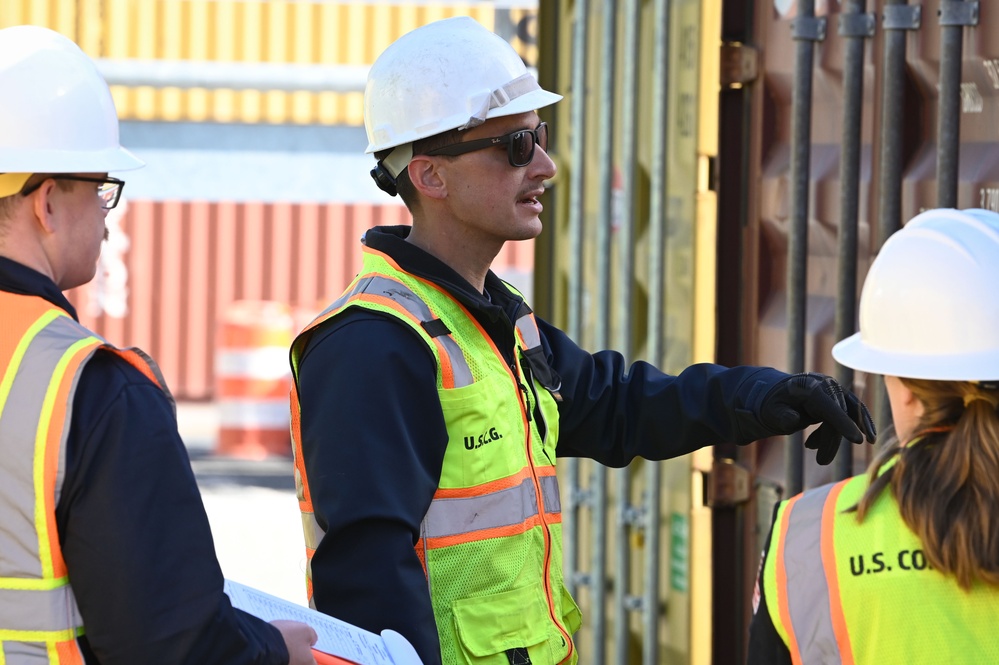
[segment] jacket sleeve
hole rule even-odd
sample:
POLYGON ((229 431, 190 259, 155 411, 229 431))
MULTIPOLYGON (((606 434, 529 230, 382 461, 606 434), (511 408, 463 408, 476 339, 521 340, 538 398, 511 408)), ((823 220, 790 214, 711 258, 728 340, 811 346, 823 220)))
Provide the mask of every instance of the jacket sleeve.
POLYGON ((164 393, 124 360, 99 350, 83 370, 74 402, 67 446, 66 477, 56 510, 57 526, 69 575, 87 633, 79 641, 103 665, 165 664, 286 665, 289 657, 281 635, 273 626, 232 608, 226 595, 207 517, 183 442, 179 436, 173 410, 164 393))
POLYGON ((612 467, 625 467, 635 456, 653 460, 663 460, 686 454, 705 446, 728 442, 745 444, 774 434, 759 422, 753 411, 771 386, 788 375, 775 369, 762 367, 727 368, 711 364, 692 365, 676 376, 665 374, 647 362, 635 362, 629 368, 620 352, 602 351, 592 354, 580 348, 561 331, 540 319, 538 323, 549 362, 561 378, 560 431, 557 455, 569 457, 587 457, 612 467))
MULTIPOLYGON (((792 661, 789 649, 777 631, 768 608, 762 577, 769 553, 773 530, 770 530, 761 559, 755 591, 759 599, 758 603, 754 603, 754 613, 750 626, 748 656, 747 665, 791 665, 792 661)), ((775 517, 780 503, 773 508, 775 517)))
POLYGON ((373 313, 353 309, 326 323, 309 341, 300 363, 299 388, 303 455, 315 517, 325 532, 311 562, 315 607, 321 611, 375 633, 391 627, 412 642, 425 665, 440 663, 439 639, 431 605, 427 579, 415 549, 421 525, 437 487, 448 438, 436 386, 436 362, 422 340, 404 324, 373 313))

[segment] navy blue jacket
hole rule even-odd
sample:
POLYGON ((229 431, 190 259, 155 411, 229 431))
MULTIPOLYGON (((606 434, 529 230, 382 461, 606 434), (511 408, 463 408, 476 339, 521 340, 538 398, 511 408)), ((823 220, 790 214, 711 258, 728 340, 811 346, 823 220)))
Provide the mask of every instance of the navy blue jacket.
MULTIPOLYGON (((163 392, 126 361, 107 351, 97 351, 80 375, 68 433, 65 479, 56 510, 57 528, 70 579, 87 632, 78 639, 88 665, 209 665, 287 665, 289 656, 280 633, 273 626, 232 607, 222 589, 223 583, 208 520, 185 447, 179 435, 173 408, 163 392)), ((49 277, 0 256, 0 291, 39 296, 76 317, 75 310, 49 277)))
MULTIPOLYGON (((435 359, 420 337, 407 325, 389 316, 353 307, 317 329, 307 341, 299 372, 303 451, 316 519, 327 532, 312 560, 314 600, 319 610, 372 631, 393 628, 411 640, 426 665, 440 663, 439 643, 426 578, 414 550, 422 520, 436 491, 448 437, 437 393, 435 359)), ((561 457, 587 457, 612 467, 626 466, 636 455, 653 461, 677 457, 708 445, 725 442, 747 443, 773 434, 752 413, 769 388, 786 374, 770 368, 746 367, 729 369, 709 364, 694 365, 677 376, 666 375, 644 361, 627 366, 622 355, 612 350, 589 354, 555 327, 538 318, 547 363, 561 379, 560 430, 557 453, 561 457)), ((403 270, 437 283, 465 305, 512 363, 515 314, 520 301, 492 272, 486 278, 487 299, 444 263, 404 240, 409 227, 376 227, 366 233, 365 244, 392 257, 403 270)))

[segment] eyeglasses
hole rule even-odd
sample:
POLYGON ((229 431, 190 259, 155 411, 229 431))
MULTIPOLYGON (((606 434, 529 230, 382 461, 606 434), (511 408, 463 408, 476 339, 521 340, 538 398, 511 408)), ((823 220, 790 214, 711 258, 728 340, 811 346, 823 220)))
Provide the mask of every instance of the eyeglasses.
POLYGON ((543 150, 547 151, 548 145, 548 130, 546 122, 541 122, 536 129, 521 129, 502 136, 472 140, 453 144, 427 152, 428 156, 442 155, 455 156, 467 153, 505 144, 507 147, 509 164, 514 167, 525 167, 532 162, 536 146, 540 146, 543 150))
POLYGON ((101 201, 101 206, 105 211, 115 208, 119 201, 125 182, 117 178, 109 177, 100 178, 59 174, 57 175, 49 175, 33 185, 22 190, 21 194, 25 196, 29 195, 41 187, 47 179, 58 180, 98 183, 97 194, 101 201))

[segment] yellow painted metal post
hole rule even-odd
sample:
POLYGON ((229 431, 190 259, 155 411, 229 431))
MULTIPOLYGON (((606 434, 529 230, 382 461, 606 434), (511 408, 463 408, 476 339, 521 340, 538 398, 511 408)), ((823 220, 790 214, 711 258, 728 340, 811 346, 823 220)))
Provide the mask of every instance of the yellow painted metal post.
MULTIPOLYGON (((718 152, 721 30, 721 1, 715 0, 700 4, 699 64, 696 144, 695 235, 695 273, 693 362, 712 362, 716 360, 717 195, 713 188, 714 175, 711 170, 718 152)), ((703 449, 692 456, 691 558, 691 665, 708 665, 712 662, 711 643, 712 609, 712 534, 711 511, 703 502, 703 479, 712 466, 713 456, 711 449, 703 449)))

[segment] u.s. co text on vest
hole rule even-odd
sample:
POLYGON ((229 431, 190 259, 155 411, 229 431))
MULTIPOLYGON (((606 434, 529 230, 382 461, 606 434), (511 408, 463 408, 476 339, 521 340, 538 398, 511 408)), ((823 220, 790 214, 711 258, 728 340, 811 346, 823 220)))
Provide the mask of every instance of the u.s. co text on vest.
POLYGON ((893 557, 889 554, 889 560, 885 561, 885 552, 876 552, 868 556, 860 555, 850 556, 850 571, 855 576, 884 572, 900 569, 906 571, 916 571, 933 569, 922 550, 917 549, 913 550, 901 550, 893 557))

